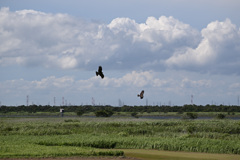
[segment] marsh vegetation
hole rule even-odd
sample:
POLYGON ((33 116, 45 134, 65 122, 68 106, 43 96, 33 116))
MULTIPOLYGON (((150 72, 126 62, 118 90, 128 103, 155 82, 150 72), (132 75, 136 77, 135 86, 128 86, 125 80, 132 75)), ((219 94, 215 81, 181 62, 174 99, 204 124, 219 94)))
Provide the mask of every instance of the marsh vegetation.
POLYGON ((173 151, 201 152, 210 153, 240 154, 240 122, 236 120, 220 120, 216 119, 210 120, 151 120, 132 118, 86 118, 82 117, 76 118, 57 118, 0 118, 0 158, 9 157, 48 157, 71 156, 123 156, 124 152, 120 149, 149 149, 173 151))

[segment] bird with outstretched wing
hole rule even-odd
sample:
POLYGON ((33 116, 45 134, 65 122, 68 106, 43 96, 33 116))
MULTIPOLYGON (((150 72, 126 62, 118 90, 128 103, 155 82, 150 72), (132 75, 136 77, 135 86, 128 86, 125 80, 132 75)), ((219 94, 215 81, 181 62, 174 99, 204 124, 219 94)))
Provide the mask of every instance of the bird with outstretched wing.
POLYGON ((136 95, 139 97, 142 99, 143 99, 144 95, 144 90, 142 90, 140 94, 136 95))
POLYGON ((104 75, 102 71, 102 66, 99 66, 98 71, 96 71, 96 76, 98 76, 99 75, 103 80, 104 76, 104 75))

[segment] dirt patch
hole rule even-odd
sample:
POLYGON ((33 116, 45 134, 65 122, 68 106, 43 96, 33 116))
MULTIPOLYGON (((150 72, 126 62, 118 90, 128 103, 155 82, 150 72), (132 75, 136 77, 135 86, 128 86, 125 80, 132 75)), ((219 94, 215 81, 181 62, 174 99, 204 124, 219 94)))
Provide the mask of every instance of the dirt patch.
POLYGON ((141 160, 139 159, 127 157, 56 157, 54 158, 5 158, 1 159, 0 157, 0 160, 141 160))

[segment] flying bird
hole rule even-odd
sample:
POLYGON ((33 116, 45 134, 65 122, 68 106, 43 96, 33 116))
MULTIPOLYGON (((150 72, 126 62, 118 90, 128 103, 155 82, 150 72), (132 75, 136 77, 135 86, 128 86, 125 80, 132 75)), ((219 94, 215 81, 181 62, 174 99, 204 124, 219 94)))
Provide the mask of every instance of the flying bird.
POLYGON ((139 97, 142 99, 143 99, 144 95, 143 97, 144 91, 143 89, 140 94, 136 95, 139 97))
POLYGON ((98 71, 96 71, 96 76, 100 75, 100 76, 103 80, 104 76, 104 75, 102 71, 102 66, 99 66, 98 71))

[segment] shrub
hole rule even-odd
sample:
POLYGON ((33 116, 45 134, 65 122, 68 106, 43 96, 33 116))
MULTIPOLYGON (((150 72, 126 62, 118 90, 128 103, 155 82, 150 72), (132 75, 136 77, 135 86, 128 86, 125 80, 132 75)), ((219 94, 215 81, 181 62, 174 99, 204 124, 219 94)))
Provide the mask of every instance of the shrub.
POLYGON ((95 154, 97 156, 124 156, 124 152, 122 151, 101 151, 95 154))
POLYGON ((180 110, 176 113, 178 114, 182 114, 185 113, 181 110, 180 110))
POLYGON ((187 118, 191 119, 195 119, 198 118, 198 114, 197 113, 193 113, 187 112, 189 113, 186 113, 187 118))
POLYGON ((131 112, 131 116, 136 118, 140 118, 139 117, 137 112, 133 112, 132 114, 131 112))
POLYGON ((109 110, 100 110, 95 112, 96 117, 111 117, 113 115, 113 111, 109 110))
POLYGON ((227 116, 225 114, 219 113, 221 114, 217 114, 217 119, 223 119, 227 116))
POLYGON ((79 110, 76 112, 78 116, 82 116, 85 112, 83 110, 79 110))
POLYGON ((63 121, 65 122, 81 122, 79 120, 67 119, 65 120, 63 121))
POLYGON ((187 132, 191 134, 196 131, 196 127, 191 125, 190 124, 187 128, 187 132))

